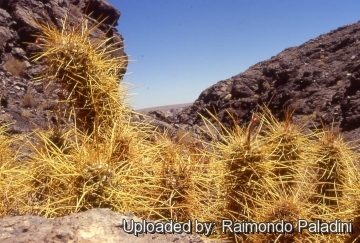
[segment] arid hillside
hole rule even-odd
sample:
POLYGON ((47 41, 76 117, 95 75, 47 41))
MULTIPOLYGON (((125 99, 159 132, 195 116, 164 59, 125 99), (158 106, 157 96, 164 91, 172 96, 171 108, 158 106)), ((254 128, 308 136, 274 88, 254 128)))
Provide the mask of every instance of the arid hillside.
POLYGON ((231 120, 227 112, 228 110, 238 118, 240 124, 248 123, 258 104, 266 104, 277 118, 283 119, 283 108, 289 107, 295 110, 293 120, 306 121, 315 116, 314 124, 310 122, 309 127, 322 127, 320 117, 326 125, 332 124, 342 132, 348 140, 360 139, 360 22, 344 26, 310 40, 300 46, 287 48, 279 54, 252 66, 247 70, 228 79, 220 81, 202 92, 194 103, 173 117, 169 117, 166 121, 172 124, 181 124, 191 127, 195 125, 200 127, 204 125, 198 113, 208 117, 207 109, 216 114, 223 123, 230 125, 231 120))

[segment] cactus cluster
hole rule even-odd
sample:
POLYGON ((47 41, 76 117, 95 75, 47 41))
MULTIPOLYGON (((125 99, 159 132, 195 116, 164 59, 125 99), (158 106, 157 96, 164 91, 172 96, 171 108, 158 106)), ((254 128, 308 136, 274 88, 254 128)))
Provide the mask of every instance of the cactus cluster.
MULTIPOLYGON (((78 26, 72 27, 65 18, 61 30, 47 25, 39 25, 43 32, 42 39, 43 51, 35 56, 33 61, 45 60, 49 66, 48 73, 38 80, 57 83, 61 89, 57 112, 58 118, 68 122, 61 126, 57 124, 45 131, 34 131, 39 143, 33 143, 30 138, 27 142, 32 151, 31 157, 18 164, 18 150, 12 148, 12 144, 20 142, 8 138, 3 126, 0 130, 0 189, 1 193, 0 215, 18 215, 29 213, 51 217, 55 217, 103 206, 119 212, 130 211, 148 220, 174 220, 180 222, 191 220, 220 223, 223 218, 236 222, 278 222, 283 220, 297 226, 298 219, 330 221, 337 219, 345 221, 353 218, 355 234, 312 234, 308 232, 288 234, 212 234, 211 238, 236 242, 356 242, 359 234, 360 196, 359 169, 357 163, 359 155, 349 144, 345 143, 340 135, 327 127, 314 131, 307 131, 304 125, 292 123, 293 110, 289 109, 284 112, 284 121, 277 120, 265 106, 255 113, 247 127, 240 127, 235 120, 233 128, 225 127, 213 116, 218 126, 203 117, 211 141, 192 138, 185 135, 174 141, 164 132, 160 132, 150 125, 131 121, 131 111, 124 100, 125 91, 121 86, 121 76, 119 72, 125 64, 123 57, 112 57, 107 39, 100 41, 92 40, 89 35, 99 24, 89 27, 84 19, 78 26)), ((218 224, 215 230, 221 232, 218 224)))
MULTIPOLYGON (((359 215, 358 200, 359 170, 356 164, 360 155, 348 144, 344 142, 340 135, 324 126, 324 130, 308 131, 303 126, 293 123, 291 117, 293 110, 285 110, 283 122, 278 121, 271 113, 269 109, 263 107, 260 113, 255 114, 247 129, 242 129, 237 125, 231 130, 224 128, 218 134, 219 140, 214 142, 215 149, 207 156, 220 158, 216 163, 226 164, 227 176, 222 187, 227 190, 226 195, 227 203, 224 217, 237 222, 244 220, 248 222, 289 222, 297 229, 298 219, 305 219, 312 222, 318 220, 322 222, 331 222, 338 218, 343 222, 354 221, 354 234, 359 233, 357 222, 359 215)), ((229 237, 238 242, 356 242, 353 234, 312 234, 306 231, 301 234, 295 231, 291 234, 230 234, 229 237)))

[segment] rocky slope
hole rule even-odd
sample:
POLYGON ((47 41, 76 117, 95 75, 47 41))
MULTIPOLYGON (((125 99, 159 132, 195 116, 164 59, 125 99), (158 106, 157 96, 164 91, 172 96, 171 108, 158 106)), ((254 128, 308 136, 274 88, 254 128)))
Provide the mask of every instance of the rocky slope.
POLYGON ((256 110, 257 104, 267 104, 276 117, 281 118, 285 107, 290 106, 295 109, 294 120, 306 121, 313 116, 317 117, 314 124, 310 123, 308 127, 321 126, 319 115, 326 124, 333 124, 345 135, 346 139, 351 140, 360 138, 360 22, 357 23, 342 27, 313 39, 297 47, 288 48, 267 60, 257 63, 244 72, 230 78, 217 83, 203 91, 193 105, 185 109, 175 116, 166 119, 167 123, 185 125, 189 127, 202 127, 203 123, 198 113, 209 117, 206 108, 217 114, 220 120, 224 123, 230 125, 232 121, 226 111, 230 111, 239 119, 239 123, 247 123, 251 118, 252 112, 256 110))
MULTIPOLYGON (((96 19, 102 20, 107 16, 102 25, 92 33, 92 38, 96 38, 113 37, 113 42, 119 42, 118 48, 123 47, 123 38, 112 25, 116 26, 121 13, 105 1, 97 0, 87 0, 83 1, 73 0, 58 0, 54 1, 44 0, 40 1, 26 0, 11 0, 7 1, 0 1, 0 96, 1 100, 0 115, 0 122, 11 123, 10 131, 14 133, 20 133, 27 132, 38 127, 43 128, 47 127, 49 123, 54 122, 55 118, 51 112, 54 108, 55 102, 58 99, 57 94, 57 87, 46 87, 41 83, 32 81, 32 78, 37 77, 42 74, 45 68, 44 64, 31 62, 29 57, 41 47, 35 44, 36 36, 40 34, 39 30, 34 21, 44 24, 48 23, 57 27, 61 27, 62 23, 61 21, 68 13, 70 22, 75 27, 78 23, 82 16, 92 14, 87 19, 89 24, 95 23, 96 19), (105 34, 109 27, 109 32, 105 34)), ((127 56, 121 49, 113 53, 113 55, 120 56, 127 56)), ((125 73, 125 69, 121 71, 125 73)))

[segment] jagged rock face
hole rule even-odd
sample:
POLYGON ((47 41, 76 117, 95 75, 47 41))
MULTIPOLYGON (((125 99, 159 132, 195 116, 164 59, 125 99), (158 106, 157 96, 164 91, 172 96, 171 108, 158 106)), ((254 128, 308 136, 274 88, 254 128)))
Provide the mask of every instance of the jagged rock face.
MULTIPOLYGON (((34 63, 29 60, 31 56, 34 52, 39 51, 39 46, 34 44, 37 37, 35 35, 40 35, 40 30, 35 23, 36 21, 42 24, 48 23, 56 26, 60 28, 62 24, 61 20, 68 14, 69 22, 75 26, 83 16, 91 14, 87 19, 90 24, 107 17, 99 27, 93 32, 91 37, 95 39, 107 37, 113 37, 114 42, 120 43, 112 48, 123 48, 123 39, 116 29, 111 27, 110 25, 116 26, 121 13, 105 1, 99 0, 87 0, 83 1, 75 0, 58 0, 54 1, 46 0, 39 1, 27 0, 9 0, 7 1, 0 1, 0 96, 1 100, 0 115, 0 123, 14 123, 10 128, 10 132, 17 133, 27 132, 35 128, 46 128, 55 118, 51 112, 55 107, 55 103, 58 98, 56 86, 46 87, 41 83, 33 82, 32 78, 40 76, 47 67, 40 63, 34 63)), ((127 56, 122 49, 111 54, 117 56, 127 56)), ((126 67, 123 68, 122 74, 126 73, 126 67)))
MULTIPOLYGON (((252 66, 246 71, 214 85, 203 91, 193 105, 185 109, 177 115, 168 118, 166 122, 187 124, 191 126, 197 125, 202 126, 202 121, 197 112, 208 117, 206 109, 216 112, 221 121, 230 126, 231 120, 226 111, 231 111, 239 120, 240 124, 249 122, 253 111, 255 111, 257 104, 267 104, 276 117, 281 119, 283 115, 283 109, 290 104, 295 110, 294 119, 305 121, 311 116, 316 114, 322 117, 323 121, 327 124, 334 122, 334 126, 339 126, 347 139, 352 140, 360 138, 360 22, 339 28, 327 34, 322 35, 305 43, 300 46, 286 49, 277 55, 267 60, 252 66)), ((322 126, 318 117, 315 121, 315 126, 322 126)))

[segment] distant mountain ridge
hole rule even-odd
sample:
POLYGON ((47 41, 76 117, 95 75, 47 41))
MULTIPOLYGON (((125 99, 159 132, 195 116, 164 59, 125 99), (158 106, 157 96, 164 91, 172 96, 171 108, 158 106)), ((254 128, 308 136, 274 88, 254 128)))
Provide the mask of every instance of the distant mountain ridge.
POLYGON ((170 114, 175 114, 179 112, 183 109, 193 104, 194 103, 185 103, 181 104, 168 105, 153 107, 140 109, 134 110, 140 113, 146 114, 151 111, 159 111, 170 114))

